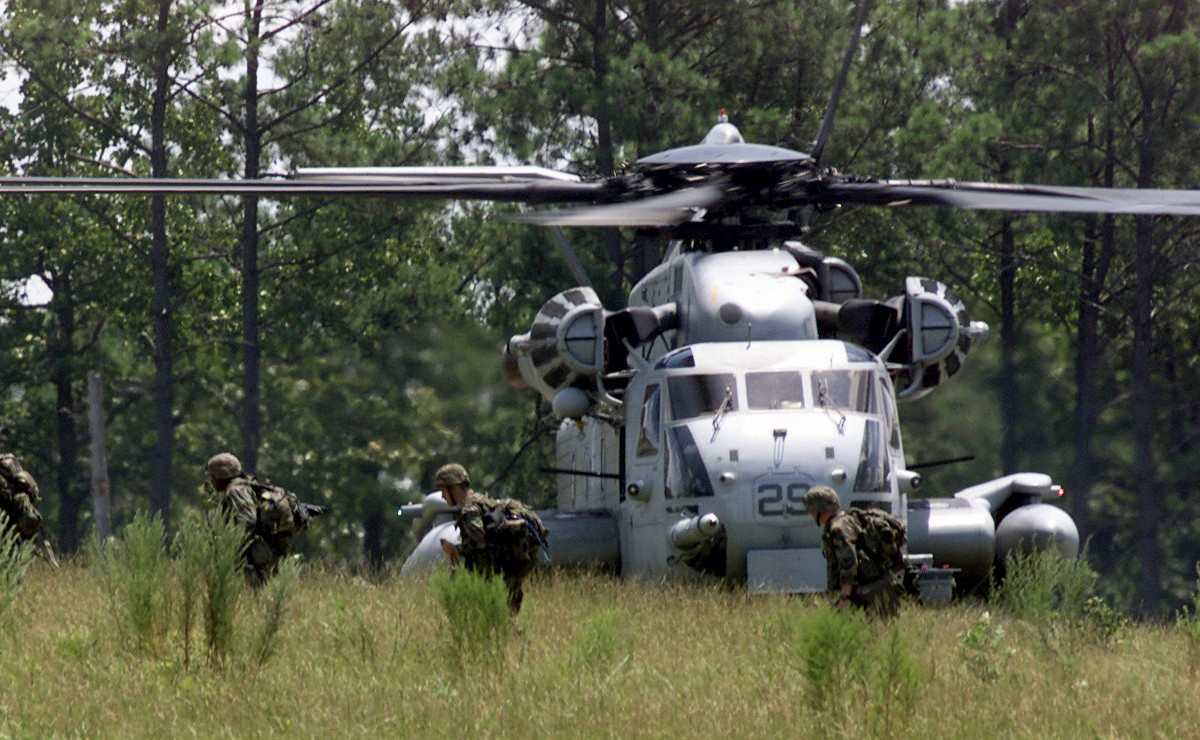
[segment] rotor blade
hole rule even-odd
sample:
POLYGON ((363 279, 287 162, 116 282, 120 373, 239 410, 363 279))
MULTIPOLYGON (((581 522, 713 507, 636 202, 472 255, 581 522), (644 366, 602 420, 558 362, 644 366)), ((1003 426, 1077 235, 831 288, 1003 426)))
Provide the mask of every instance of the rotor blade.
POLYGON ((218 179, 0 177, 0 194, 88 193, 255 195, 273 197, 310 196, 387 196, 485 200, 536 203, 573 203, 603 201, 608 187, 602 182, 582 182, 576 176, 538 168, 421 167, 417 168, 382 168, 378 170, 341 168, 303 171, 296 179, 268 179, 246 180, 218 179))
POLYGON ((1200 190, 1178 190, 1078 187, 943 181, 883 181, 859 183, 823 183, 809 192, 815 203, 832 204, 861 204, 900 207, 912 205, 935 205, 976 210, 1198 216, 1200 212, 1200 190))
POLYGON ((534 166, 416 166, 372 167, 318 167, 298 168, 293 178, 300 180, 337 181, 352 182, 427 182, 450 181, 506 182, 543 180, 579 182, 581 177, 571 173, 534 166))
POLYGON ((827 141, 832 131, 837 108, 845 85, 869 10, 870 0, 860 0, 857 16, 849 45, 844 56, 842 66, 820 129, 815 140, 810 154, 815 163, 819 164, 827 141))
POLYGON ((678 225, 692 219, 698 210, 710 208, 723 202, 727 194, 726 188, 720 184, 711 184, 628 202, 589 207, 506 216, 507 220, 551 226, 602 227, 654 227, 678 225))

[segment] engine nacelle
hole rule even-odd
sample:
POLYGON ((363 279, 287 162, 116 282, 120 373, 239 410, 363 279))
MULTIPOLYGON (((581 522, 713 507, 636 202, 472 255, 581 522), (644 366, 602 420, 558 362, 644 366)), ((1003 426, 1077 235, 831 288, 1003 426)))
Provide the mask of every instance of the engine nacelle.
POLYGON ((989 331, 986 323, 969 320, 965 306, 947 286, 935 280, 919 277, 907 277, 903 306, 904 337, 907 351, 897 361, 908 366, 897 383, 897 400, 910 400, 922 397, 959 371, 967 354, 975 343, 986 340, 989 331))
MULTIPOLYGON (((588 394, 601 392, 600 379, 604 369, 604 311, 594 290, 587 287, 577 287, 560 293, 549 300, 539 311, 529 332, 511 337, 505 350, 505 363, 510 368, 515 363, 519 377, 554 405, 560 393, 572 389, 588 394)), ((555 407, 569 414, 580 413, 579 394, 572 393, 555 407)), ((514 385, 511 369, 506 371, 514 385)))

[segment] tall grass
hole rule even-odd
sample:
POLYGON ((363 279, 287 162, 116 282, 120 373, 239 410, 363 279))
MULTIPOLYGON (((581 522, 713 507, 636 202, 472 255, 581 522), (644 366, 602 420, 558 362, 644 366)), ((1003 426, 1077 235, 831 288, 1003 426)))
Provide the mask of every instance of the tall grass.
POLYGON ((0 630, 7 631, 6 621, 11 608, 18 598, 22 582, 33 558, 34 550, 32 543, 23 540, 15 530, 7 527, 8 516, 0 510, 0 630))
POLYGON ((501 578, 484 576, 462 568, 452 575, 448 571, 439 569, 431 577, 431 587, 444 616, 445 652, 451 664, 460 670, 472 667, 493 668, 499 664, 513 631, 507 601, 507 587, 501 578))
POLYGON ((261 666, 276 653, 289 603, 299 588, 299 566, 294 562, 283 562, 276 577, 256 590, 246 586, 241 557, 244 547, 243 529, 214 510, 186 518, 168 551, 160 518, 138 513, 120 536, 104 543, 93 540, 89 547, 88 561, 94 565, 117 642, 126 650, 173 660, 177 658, 186 671, 192 667, 197 622, 201 628, 207 662, 218 665, 235 655, 261 666), (243 608, 247 590, 252 595, 250 607, 243 608), (168 647, 174 643, 180 648, 177 657, 168 647))
POLYGON ((94 539, 90 546, 91 558, 96 564, 102 588, 112 614, 116 633, 125 646, 145 653, 156 654, 161 651, 169 630, 172 605, 172 567, 164 546, 165 533, 160 518, 138 512, 124 530, 122 536, 102 545, 94 539))
MULTIPOLYGON (((1031 623, 998 605, 954 604, 934 610, 907 604, 891 623, 831 611, 823 599, 749 595, 737 589, 624 582, 603 576, 541 572, 527 582, 525 605, 514 631, 500 589, 490 597, 501 607, 493 612, 494 656, 485 661, 453 659, 459 611, 430 580, 364 580, 343 572, 300 569, 263 664, 258 651, 270 606, 264 590, 241 589, 231 653, 220 663, 198 660, 186 669, 181 658, 178 584, 168 649, 157 655, 129 649, 116 633, 97 567, 69 561, 58 572, 34 560, 23 582, 20 604, 23 631, 0 652, 0 736, 37 737, 97 736, 308 737, 672 737, 824 737, 955 738, 1200 737, 1200 717, 1188 648, 1194 638, 1181 624, 1130 624, 1126 638, 1110 643, 1080 636, 1070 661, 1044 643, 1031 623), (984 655, 989 673, 973 668, 972 652, 984 655)), ((478 642, 459 642, 464 657, 478 642)))

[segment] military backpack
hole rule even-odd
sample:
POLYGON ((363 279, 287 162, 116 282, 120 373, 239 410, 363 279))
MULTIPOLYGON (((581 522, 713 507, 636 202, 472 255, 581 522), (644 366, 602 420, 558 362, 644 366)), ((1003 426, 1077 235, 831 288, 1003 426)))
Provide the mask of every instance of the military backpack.
POLYGON ((898 571, 904 568, 904 549, 907 543, 906 529, 902 521, 894 515, 875 508, 865 508, 852 507, 846 510, 852 515, 862 531, 858 541, 858 548, 883 571, 898 571))
POLYGON ((549 562, 548 531, 535 511, 522 502, 514 499, 497 499, 491 507, 483 512, 485 537, 489 546, 518 562, 549 562))
POLYGON ((257 512, 256 532, 261 535, 270 536, 280 535, 291 536, 303 532, 307 527, 309 520, 309 507, 301 503, 296 494, 281 487, 253 480, 250 484, 255 493, 257 512))

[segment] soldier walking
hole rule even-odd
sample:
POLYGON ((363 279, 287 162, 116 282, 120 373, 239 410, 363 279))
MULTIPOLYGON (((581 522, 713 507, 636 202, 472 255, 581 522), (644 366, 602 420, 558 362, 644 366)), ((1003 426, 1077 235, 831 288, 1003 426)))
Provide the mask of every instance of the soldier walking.
POLYGON ((513 499, 496 500, 471 489, 469 475, 462 465, 452 463, 440 467, 435 475, 435 484, 449 504, 458 508, 454 518, 460 534, 460 544, 456 546, 445 538, 440 541, 442 549, 450 557, 452 570, 461 562, 467 569, 490 576, 498 574, 502 576, 508 589, 508 606, 513 617, 519 614, 523 600, 523 582, 545 552, 547 531, 537 514, 524 504, 513 499))
POLYGON ((227 452, 214 455, 206 465, 208 481, 219 496, 219 504, 225 515, 244 529, 246 540, 243 556, 243 568, 248 582, 256 586, 261 585, 277 571, 280 562, 290 554, 292 538, 306 529, 310 517, 326 513, 324 507, 303 503, 290 491, 258 481, 244 471, 237 457, 227 452))

